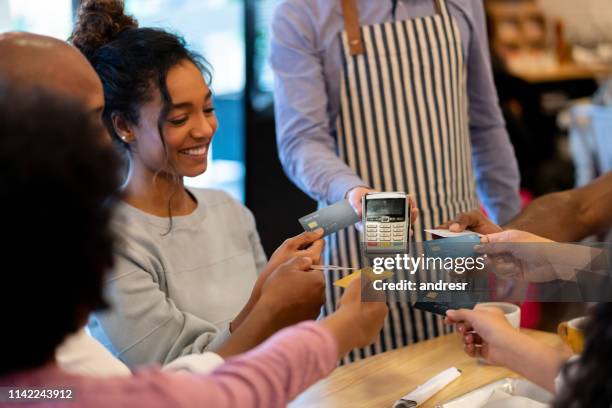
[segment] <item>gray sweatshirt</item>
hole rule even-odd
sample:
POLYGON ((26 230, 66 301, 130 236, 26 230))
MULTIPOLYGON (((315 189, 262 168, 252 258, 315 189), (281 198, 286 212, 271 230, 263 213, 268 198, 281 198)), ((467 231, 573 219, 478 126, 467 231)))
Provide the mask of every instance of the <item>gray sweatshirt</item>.
POLYGON ((228 324, 239 312, 248 300, 257 276, 265 264, 266 260, 251 212, 224 192, 208 189, 189 189, 198 202, 196 210, 191 215, 174 217, 171 231, 167 234, 169 219, 145 213, 123 202, 119 205, 114 221, 114 227, 119 238, 115 252, 115 265, 105 285, 105 294, 111 305, 110 310, 93 314, 89 323, 91 334, 130 367, 150 363, 167 363, 180 356, 214 350, 229 336, 228 324))

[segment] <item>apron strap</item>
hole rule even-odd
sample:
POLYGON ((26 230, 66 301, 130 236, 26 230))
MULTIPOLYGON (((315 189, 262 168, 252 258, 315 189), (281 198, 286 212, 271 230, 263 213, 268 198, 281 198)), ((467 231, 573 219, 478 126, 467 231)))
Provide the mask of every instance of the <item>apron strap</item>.
POLYGON ((446 16, 449 14, 446 0, 434 0, 435 7, 437 13, 443 15, 441 16, 446 16))
POLYGON ((341 0, 341 2, 344 18, 345 29, 347 33, 349 48, 351 56, 362 54, 365 52, 359 21, 359 15, 356 0, 341 0))
MULTIPOLYGON (((356 0, 340 0, 343 12, 345 29, 347 33, 350 53, 351 56, 359 55, 365 53, 364 45, 359 22, 359 13, 356 0)), ((446 0, 433 0, 437 13, 447 17, 448 11, 446 0)))

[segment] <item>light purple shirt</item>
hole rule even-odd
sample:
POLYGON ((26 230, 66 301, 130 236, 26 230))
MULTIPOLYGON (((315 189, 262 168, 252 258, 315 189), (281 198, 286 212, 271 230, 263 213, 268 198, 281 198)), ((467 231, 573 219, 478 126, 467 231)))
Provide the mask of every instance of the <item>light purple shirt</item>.
MULTIPOLYGON (((338 114, 341 71, 341 45, 337 34, 345 28, 340 0, 283 0, 277 8, 272 21, 270 62, 275 75, 275 109, 279 155, 286 173, 300 188, 316 200, 332 203, 343 199, 349 189, 366 184, 336 155, 336 119, 338 114)), ((482 0, 447 0, 450 12, 457 20, 463 44, 464 57, 467 64, 470 132, 478 194, 493 220, 499 223, 507 222, 520 211, 518 167, 499 106, 492 75, 482 0)), ((393 20, 391 0, 358 0, 361 24, 374 24, 393 20)), ((398 2, 395 19, 401 20, 435 14, 434 0, 405 0, 398 2)))
POLYGON ((309 386, 330 373, 336 365, 338 351, 336 341, 329 331, 316 322, 307 322, 281 331, 252 351, 232 358, 208 375, 163 372, 158 369, 148 369, 137 371, 133 377, 108 379, 73 375, 63 371, 55 364, 41 368, 11 375, 0 378, 0 386, 54 389, 72 388, 74 399, 64 402, 35 400, 31 402, 2 403, 3 408, 30 408, 63 407, 70 408, 145 407, 149 408, 264 407, 268 408, 283 407, 309 386))

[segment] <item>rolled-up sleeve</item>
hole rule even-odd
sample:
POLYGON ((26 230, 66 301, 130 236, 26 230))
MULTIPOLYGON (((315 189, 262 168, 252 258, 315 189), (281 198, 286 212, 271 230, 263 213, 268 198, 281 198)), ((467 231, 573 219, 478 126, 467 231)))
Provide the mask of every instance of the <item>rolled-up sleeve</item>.
POLYGON ((337 156, 336 142, 331 133, 329 116, 327 110, 328 100, 321 58, 316 42, 316 30, 306 8, 301 6, 299 2, 282 2, 275 11, 271 26, 270 63, 274 73, 275 82, 274 91, 277 140, 280 160, 287 175, 297 186, 314 199, 331 203, 341 200, 350 188, 367 185, 359 176, 337 156))
POLYGON ((478 193, 490 216, 495 222, 503 224, 513 218, 520 210, 520 201, 519 192, 520 177, 516 158, 506 129, 492 75, 484 11, 482 0, 471 0, 472 6, 471 27, 472 33, 469 47, 468 68, 469 115, 474 167, 478 193))

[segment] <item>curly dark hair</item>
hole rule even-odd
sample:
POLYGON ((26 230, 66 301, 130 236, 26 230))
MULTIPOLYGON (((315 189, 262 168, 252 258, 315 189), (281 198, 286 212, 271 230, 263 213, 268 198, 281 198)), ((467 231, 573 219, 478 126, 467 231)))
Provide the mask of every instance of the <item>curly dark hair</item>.
POLYGON ((557 397, 554 404, 554 408, 580 408, 584 407, 595 408, 607 408, 612 407, 612 303, 599 303, 593 310, 592 316, 585 330, 586 337, 585 348, 579 360, 568 364, 563 370, 566 381, 565 385, 557 397))
POLYGON ((3 334, 0 338, 0 349, 4 351, 0 364, 0 374, 37 367, 51 360, 57 347, 69 333, 77 331, 85 322, 89 312, 107 306, 101 294, 104 272, 111 267, 113 238, 109 225, 113 203, 119 187, 118 159, 113 148, 104 142, 99 124, 93 123, 89 114, 77 105, 37 89, 19 90, 0 85, 0 211, 4 215, 2 230, 5 236, 2 250, 4 269, 0 309, 2 314, 3 334))

